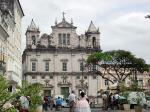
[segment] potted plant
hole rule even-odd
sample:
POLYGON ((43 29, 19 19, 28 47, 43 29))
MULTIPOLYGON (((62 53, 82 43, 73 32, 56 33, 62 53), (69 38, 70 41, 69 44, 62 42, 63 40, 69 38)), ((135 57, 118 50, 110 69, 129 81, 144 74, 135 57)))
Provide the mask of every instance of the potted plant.
POLYGON ((130 110, 130 105, 128 100, 129 92, 123 92, 123 94, 122 94, 124 98, 124 100, 123 104, 124 110, 130 110))
POLYGON ((125 82, 124 81, 119 83, 119 88, 121 93, 121 97, 120 95, 119 100, 120 108, 126 110, 130 110, 130 105, 128 99, 129 94, 128 89, 129 88, 125 86, 125 82))
POLYGON ((135 112, 142 112, 142 107, 141 103, 142 99, 143 98, 139 97, 135 100, 137 101, 137 105, 135 107, 135 112))

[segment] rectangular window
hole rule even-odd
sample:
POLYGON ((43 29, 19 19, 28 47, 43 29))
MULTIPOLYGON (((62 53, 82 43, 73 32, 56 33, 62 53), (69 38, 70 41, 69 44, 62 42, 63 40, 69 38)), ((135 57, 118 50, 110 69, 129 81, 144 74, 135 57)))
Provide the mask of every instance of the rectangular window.
POLYGON ((80 62, 80 71, 83 71, 84 70, 83 66, 83 62, 80 62))
POLYGON ((53 76, 50 76, 50 79, 53 79, 53 76))
POLYGON ((97 77, 98 76, 93 76, 93 79, 96 79, 97 77))
POLYGON ((63 45, 66 45, 66 34, 63 34, 63 45))
POLYGON ((93 71, 96 71, 96 65, 93 65, 93 69, 92 67, 93 71))
POLYGON ((62 44, 62 34, 59 33, 58 35, 59 39, 59 44, 62 44))
POLYGON ((70 34, 67 34, 67 44, 70 45, 70 34))
POLYGON ((36 40, 35 36, 32 36, 32 44, 35 45, 36 45, 36 40))
POLYGON ((32 71, 36 71, 36 62, 32 62, 32 71))
POLYGON ((84 76, 84 79, 87 79, 87 76, 84 76))
POLYGON ((76 79, 80 79, 80 78, 79 74, 77 77, 76 75, 76 79))
POLYGON ((62 71, 67 71, 67 64, 68 63, 64 62, 62 64, 62 71))
POLYGON ((49 71, 49 61, 46 61, 45 64, 45 71, 49 71))
POLYGON ((143 85, 143 80, 141 79, 139 80, 138 81, 138 85, 141 86, 143 85))
POLYGON ((45 76, 41 76, 42 79, 45 79, 45 76))
POLYGON ((32 79, 35 79, 37 77, 33 76, 32 75, 32 79))
POLYGON ((105 80, 105 85, 108 85, 108 80, 105 80))
POLYGON ((117 80, 115 79, 112 81, 115 83, 117 83, 117 80))
POLYGON ((8 92, 12 92, 13 90, 13 89, 12 85, 8 87, 8 92))

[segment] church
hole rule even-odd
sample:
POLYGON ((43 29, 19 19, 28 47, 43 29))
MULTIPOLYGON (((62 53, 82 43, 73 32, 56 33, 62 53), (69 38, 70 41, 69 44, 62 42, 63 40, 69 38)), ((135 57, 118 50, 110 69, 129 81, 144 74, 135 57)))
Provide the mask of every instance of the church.
MULTIPOLYGON (((55 21, 55 25, 51 26, 52 30, 53 31, 49 34, 43 33, 45 34, 40 35, 40 30, 36 25, 34 21, 35 20, 32 20, 26 31, 26 47, 24 51, 22 56, 23 60, 23 75, 24 79, 28 81, 30 83, 35 83, 37 82, 42 84, 43 86, 43 91, 44 95, 54 96, 59 95, 63 95, 64 98, 67 98, 71 90, 74 90, 77 96, 78 96, 81 90, 85 91, 87 95, 87 96, 96 97, 98 96, 98 92, 100 89, 102 79, 100 76, 97 76, 91 72, 89 72, 90 70, 85 66, 87 57, 92 53, 97 51, 101 51, 100 42, 100 33, 99 28, 98 28, 94 25, 92 21, 91 22, 89 26, 84 34, 77 34, 76 30, 77 28, 78 27, 74 26, 73 21, 69 22, 66 19, 63 12, 63 16, 61 21, 57 23, 57 21, 55 21)), ((96 69, 96 66, 93 66, 92 69, 96 69)))

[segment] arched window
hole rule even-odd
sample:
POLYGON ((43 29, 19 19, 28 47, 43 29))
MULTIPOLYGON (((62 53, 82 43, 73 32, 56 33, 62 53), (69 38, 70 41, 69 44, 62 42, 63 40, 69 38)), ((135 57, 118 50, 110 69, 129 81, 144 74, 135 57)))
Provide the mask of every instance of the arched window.
POLYGON ((94 36, 92 39, 92 43, 93 47, 96 47, 96 38, 94 36))
POLYGON ((36 40, 35 36, 32 36, 32 45, 36 45, 36 40))

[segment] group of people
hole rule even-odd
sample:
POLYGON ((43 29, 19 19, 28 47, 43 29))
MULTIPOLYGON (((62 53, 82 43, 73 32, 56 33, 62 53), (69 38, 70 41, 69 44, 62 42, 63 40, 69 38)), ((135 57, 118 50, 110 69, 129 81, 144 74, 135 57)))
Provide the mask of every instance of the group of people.
POLYGON ((60 109, 62 107, 63 99, 60 97, 55 98, 57 99, 53 99, 53 97, 47 96, 44 97, 43 109, 44 111, 48 111, 50 107, 50 111, 51 109, 52 111, 54 106, 57 110, 60 106, 60 109), (54 100, 55 100, 55 101, 54 102, 54 100))
MULTIPOLYGON (((69 110, 71 112, 91 112, 90 107, 87 96, 86 95, 82 90, 80 93, 80 98, 77 99, 77 98, 74 91, 72 91, 69 96, 68 98, 69 110)), ((55 103, 53 97, 46 96, 44 97, 43 110, 46 111, 50 108, 52 111, 53 109, 54 105, 56 109, 60 108, 59 109, 62 107, 63 99, 59 97, 55 99, 55 103)))
POLYGON ((112 94, 114 93, 107 94, 109 93, 104 92, 103 96, 102 94, 103 102, 103 109, 105 110, 110 109, 114 110, 115 109, 119 109, 119 94, 117 93, 112 94))
POLYGON ((53 97, 47 96, 44 97, 43 110, 47 111, 49 107, 52 111, 53 110, 54 102, 54 101, 53 97))
POLYGON ((82 90, 80 93, 80 97, 81 98, 77 99, 75 94, 73 90, 69 96, 69 100, 70 112, 91 112, 89 102, 87 101, 89 101, 86 95, 82 90))

